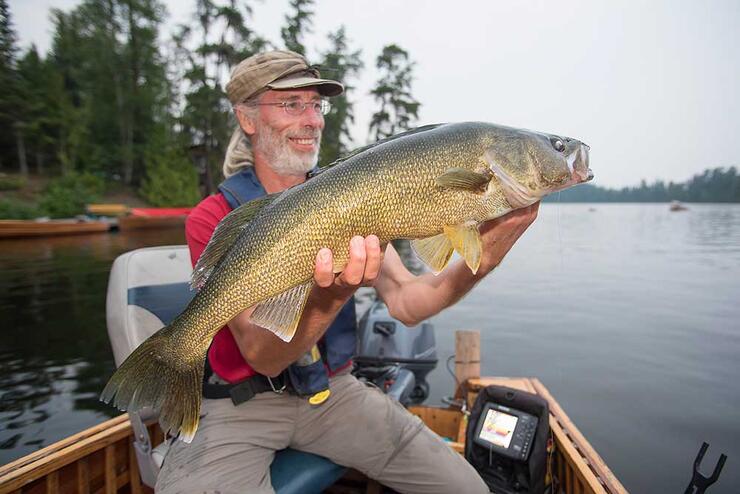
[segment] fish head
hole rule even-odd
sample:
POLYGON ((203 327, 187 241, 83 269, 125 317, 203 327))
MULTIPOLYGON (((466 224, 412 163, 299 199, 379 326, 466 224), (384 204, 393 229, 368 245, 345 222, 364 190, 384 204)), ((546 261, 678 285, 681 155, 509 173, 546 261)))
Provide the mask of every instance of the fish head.
POLYGON ((514 129, 504 129, 496 132, 490 145, 485 152, 485 160, 496 178, 510 204, 515 208, 527 206, 539 200, 546 195, 582 183, 589 181, 593 178, 593 173, 589 167, 589 146, 576 139, 526 130, 514 129))

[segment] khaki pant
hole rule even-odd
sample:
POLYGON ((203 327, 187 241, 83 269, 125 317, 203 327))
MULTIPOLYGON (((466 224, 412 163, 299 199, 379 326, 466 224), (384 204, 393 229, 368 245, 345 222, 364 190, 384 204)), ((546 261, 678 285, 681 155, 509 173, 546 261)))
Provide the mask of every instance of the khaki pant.
POLYGON ((200 426, 191 445, 176 440, 168 452, 155 489, 159 493, 273 493, 269 468, 276 451, 288 447, 324 456, 339 464, 353 468, 399 492, 448 494, 489 493, 487 488, 474 469, 416 417, 377 389, 363 384, 350 374, 344 374, 330 379, 331 397, 321 406, 311 406, 306 399, 291 395, 265 392, 236 407, 229 399, 203 401, 200 426))

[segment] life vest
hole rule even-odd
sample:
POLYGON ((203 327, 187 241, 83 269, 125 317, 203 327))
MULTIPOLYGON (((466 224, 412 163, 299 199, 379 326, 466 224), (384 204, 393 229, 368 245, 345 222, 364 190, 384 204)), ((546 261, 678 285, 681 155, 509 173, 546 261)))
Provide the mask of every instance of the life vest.
MULTIPOLYGON (((353 296, 342 308, 317 345, 322 357, 307 365, 292 364, 287 370, 293 387, 299 395, 312 395, 328 388, 329 371, 334 372, 348 365, 355 352, 357 326, 355 304, 355 300, 353 296)), ((247 166, 238 173, 230 177, 220 184, 218 188, 225 198, 232 210, 244 203, 266 195, 266 192, 255 174, 252 166, 247 166)))

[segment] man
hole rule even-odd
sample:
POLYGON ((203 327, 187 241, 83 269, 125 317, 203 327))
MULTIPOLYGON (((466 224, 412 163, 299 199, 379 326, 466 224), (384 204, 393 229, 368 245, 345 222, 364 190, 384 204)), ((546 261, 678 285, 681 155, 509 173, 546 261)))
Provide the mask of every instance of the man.
MULTIPOLYGON (((324 456, 339 464, 352 467, 402 493, 489 492, 473 468, 411 414, 378 390, 363 385, 350 374, 352 353, 356 344, 353 294, 359 286, 373 285, 393 316, 411 327, 461 299, 484 275, 492 271, 537 215, 537 204, 482 225, 483 258, 476 276, 460 261, 436 276, 430 273, 416 277, 407 271, 391 244, 382 251, 377 236, 354 237, 349 244, 349 262, 341 274, 332 273, 332 251, 322 248, 317 254, 313 289, 294 338, 288 343, 250 322, 251 309, 244 310, 216 335, 209 351, 200 426, 192 445, 176 441, 168 454, 158 480, 157 492, 272 492, 269 470, 275 451, 288 447, 324 456)), ((220 219, 241 203, 304 182, 316 163, 327 104, 323 98, 340 94, 344 88, 337 82, 320 78, 302 56, 292 52, 274 51, 247 58, 233 70, 227 91, 239 124, 230 144, 224 164, 225 181, 217 194, 205 199, 190 215, 185 229, 193 263, 198 259, 220 219)))

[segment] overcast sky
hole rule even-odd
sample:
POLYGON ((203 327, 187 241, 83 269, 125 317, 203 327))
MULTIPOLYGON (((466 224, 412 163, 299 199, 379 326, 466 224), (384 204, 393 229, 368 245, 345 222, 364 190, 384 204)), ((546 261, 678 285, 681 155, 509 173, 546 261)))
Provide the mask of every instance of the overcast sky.
MULTIPOLYGON (((367 124, 376 104, 367 94, 376 79, 375 59, 384 45, 395 42, 408 51, 416 63, 413 93, 422 104, 419 123, 480 120, 571 136, 590 144, 597 185, 613 187, 638 184, 641 179, 682 181, 708 167, 740 165, 740 1, 642 1, 397 1, 317 0, 313 32, 308 39, 309 56, 326 48, 326 34, 344 24, 353 48, 361 49, 366 67, 353 95, 358 121, 353 134, 358 145, 367 140, 367 124)), ((73 0, 10 0, 11 14, 23 48, 34 42, 44 54, 50 45, 49 7, 67 10, 80 2, 73 0)), ((280 41, 279 30, 288 7, 288 0, 270 0, 262 3, 254 2, 254 30, 276 43, 280 41)), ((179 22, 189 22, 194 0, 164 0, 170 13, 167 29, 179 22)))

